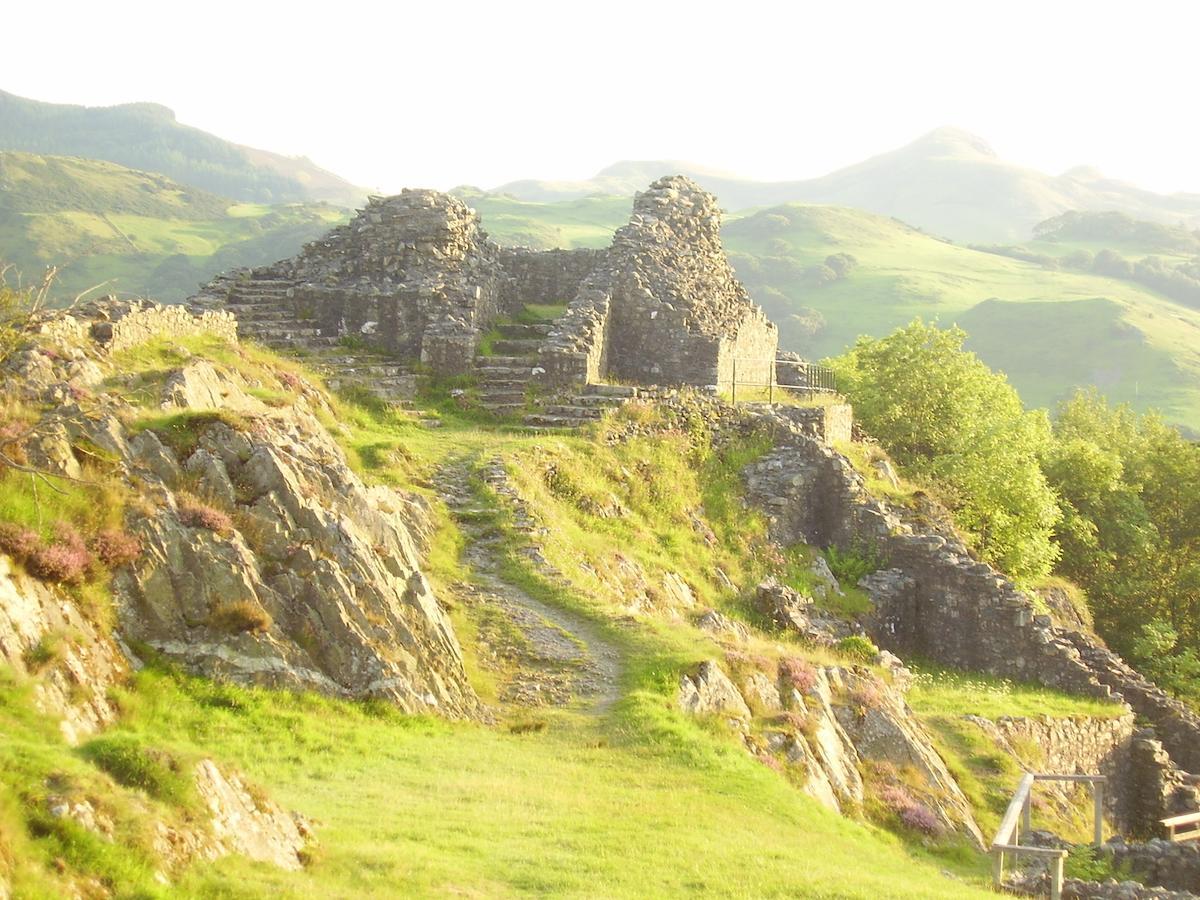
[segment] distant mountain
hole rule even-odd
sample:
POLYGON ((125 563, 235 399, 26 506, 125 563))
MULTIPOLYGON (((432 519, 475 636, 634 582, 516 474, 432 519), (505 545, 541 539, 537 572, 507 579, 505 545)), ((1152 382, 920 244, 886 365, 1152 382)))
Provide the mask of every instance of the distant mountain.
POLYGON ((60 269, 54 298, 66 301, 92 285, 103 285, 99 292, 150 297, 166 301, 182 300, 213 275, 232 267, 265 264, 290 255, 346 218, 346 210, 326 204, 269 205, 235 202, 206 191, 183 186, 162 175, 136 171, 110 162, 0 151, 0 264, 12 264, 27 282, 38 280, 47 265, 60 269))
POLYGON ((941 128, 908 145, 816 179, 780 182, 759 182, 677 161, 622 162, 606 169, 590 180, 578 182, 519 181, 497 187, 495 192, 543 202, 572 199, 598 194, 630 195, 654 177, 677 172, 689 175, 718 196, 725 209, 736 210, 798 201, 852 207, 900 219, 927 232, 963 242, 1009 243, 1029 240, 1036 224, 1069 210, 1118 210, 1140 219, 1194 227, 1200 226, 1200 194, 1161 195, 1106 177, 1091 169, 1077 168, 1056 177, 1005 162, 982 139, 958 129, 941 128))
POLYGON ((58 156, 72 156, 109 161, 138 170, 161 173, 178 182, 241 201, 275 203, 323 201, 350 208, 360 203, 368 192, 302 158, 294 158, 233 143, 176 121, 173 111, 157 104, 137 103, 106 107, 90 107, 39 102, 0 91, 0 149, 58 156))

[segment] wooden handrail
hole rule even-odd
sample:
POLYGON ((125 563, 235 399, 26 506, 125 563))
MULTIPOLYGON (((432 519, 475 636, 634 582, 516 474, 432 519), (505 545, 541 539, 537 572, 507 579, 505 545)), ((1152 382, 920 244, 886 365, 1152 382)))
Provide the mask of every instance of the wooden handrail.
POLYGON ((1194 812, 1161 819, 1160 823, 1167 829, 1167 840, 1173 842, 1182 842, 1200 839, 1200 812, 1194 812), (1195 826, 1188 830, 1180 832, 1176 828, 1188 825, 1195 826))
POLYGON ((1193 812, 1172 817, 1161 819, 1160 823, 1165 826, 1172 826, 1200 822, 1200 812, 1193 812))
MULTIPOLYGON (((990 852, 993 856, 993 883, 997 890, 1003 889, 1004 855, 1041 857, 1050 860, 1051 898, 1057 900, 1061 898, 1064 859, 1068 855, 1066 850, 1021 846, 1019 841, 1022 831, 1027 835, 1032 831, 1031 812, 1031 794, 1034 783, 1039 780, 1087 783, 1092 787, 1094 811, 1094 842, 1098 847, 1103 841, 1103 792, 1108 777, 1100 775, 1082 775, 1026 772, 1022 777, 1007 808, 991 844, 990 852)), ((1193 821, 1200 821, 1199 812, 1193 821)), ((1194 834, 1200 836, 1200 828, 1194 834)))

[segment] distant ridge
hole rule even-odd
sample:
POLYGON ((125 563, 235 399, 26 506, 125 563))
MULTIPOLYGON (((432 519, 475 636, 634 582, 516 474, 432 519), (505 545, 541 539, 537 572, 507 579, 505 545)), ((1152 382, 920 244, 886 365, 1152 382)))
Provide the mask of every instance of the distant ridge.
POLYGON ((907 145, 815 179, 773 182, 754 181, 680 161, 620 161, 585 181, 516 181, 496 187, 495 192, 539 202, 575 199, 592 195, 629 195, 648 179, 671 173, 687 174, 718 197, 725 209, 735 210, 794 202, 822 203, 857 208, 899 219, 932 234, 962 242, 1009 243, 1029 240, 1035 224, 1069 210, 1118 210, 1140 219, 1200 228, 1200 194, 1161 195, 1108 177, 1092 168, 1076 167, 1057 177, 1000 160, 986 140, 958 128, 938 128, 907 145))
POLYGON ((302 158, 293 158, 264 150, 242 146, 176 121, 174 111, 162 105, 142 102, 103 107, 45 103, 0 91, 0 150, 103 160, 138 170, 163 174, 175 181, 241 201, 275 203, 322 201, 345 207, 355 206, 366 196, 366 191, 302 158))

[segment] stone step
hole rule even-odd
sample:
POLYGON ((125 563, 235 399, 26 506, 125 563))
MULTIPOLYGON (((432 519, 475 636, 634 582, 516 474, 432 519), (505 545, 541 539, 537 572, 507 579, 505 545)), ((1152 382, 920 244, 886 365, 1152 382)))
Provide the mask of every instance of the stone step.
POLYGON ((550 332, 551 328, 549 324, 537 324, 508 323, 496 325, 496 329, 504 338, 513 339, 536 339, 544 337, 550 332))
POLYGON ((505 403, 495 403, 487 402, 482 405, 489 411, 498 415, 515 415, 522 414, 526 411, 527 407, 524 402, 505 403))
POLYGON ((337 337, 324 337, 316 336, 297 339, 282 337, 262 337, 251 333, 245 336, 273 349, 312 349, 337 346, 341 339, 337 337))
POLYGON ((504 383, 497 384, 487 384, 479 386, 479 396, 487 402, 524 402, 527 395, 524 384, 504 383))
POLYGON ((487 368, 496 367, 527 367, 531 368, 537 364, 537 357, 532 355, 506 355, 498 354, 489 356, 476 356, 475 361, 476 368, 483 367, 487 368))
POLYGON ((474 370, 475 375, 480 378, 491 381, 517 380, 528 381, 532 376, 532 364, 526 363, 522 365, 495 365, 481 366, 477 364, 474 370))
POLYGON ((245 333, 261 338, 268 338, 285 337, 295 339, 307 339, 321 336, 319 328, 284 323, 280 325, 252 326, 247 322, 248 327, 244 329, 245 333))
POLYGON ((572 417, 555 416, 542 413, 529 414, 523 418, 523 424, 529 427, 559 429, 571 429, 580 427, 592 420, 583 420, 572 417))
POLYGON ((617 398, 634 398, 638 396, 638 388, 634 386, 601 384, 589 384, 584 387, 583 394, 590 396, 597 396, 617 398))
POLYGON ((553 404, 545 407, 543 413, 550 416, 581 419, 600 419, 606 410, 600 408, 576 406, 561 404, 553 404))
POLYGON ((386 378, 399 377, 414 377, 407 367, 383 364, 346 364, 336 365, 318 364, 318 368, 331 376, 344 377, 359 377, 363 378, 372 377, 386 378))
POLYGON ((570 404, 577 406, 602 408, 611 409, 620 408, 632 398, 587 394, 580 394, 569 399, 570 404))
POLYGON ((542 343, 540 339, 504 339, 495 341, 491 346, 496 355, 507 355, 514 356, 527 355, 532 356, 536 354, 542 343))

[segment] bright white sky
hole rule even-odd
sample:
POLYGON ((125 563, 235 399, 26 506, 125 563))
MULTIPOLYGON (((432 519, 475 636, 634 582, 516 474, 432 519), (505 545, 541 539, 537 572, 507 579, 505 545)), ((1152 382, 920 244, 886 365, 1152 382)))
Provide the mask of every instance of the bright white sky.
POLYGON ((1197 115, 1199 4, 1194 0, 1119 2, 1107 0, 967 0, 728 2, 524 2, 520 0, 392 2, 136 2, 13 3, 5 7, 0 89, 40 100, 100 105, 149 99, 175 109, 179 120, 238 142, 311 159, 358 184, 391 192, 405 186, 495 185, 517 178, 585 178, 618 159, 684 159, 764 180, 812 177, 903 144, 938 126, 953 125, 981 135, 1006 159, 1055 173, 1083 163, 1158 191, 1200 190, 1200 122, 1197 115))

